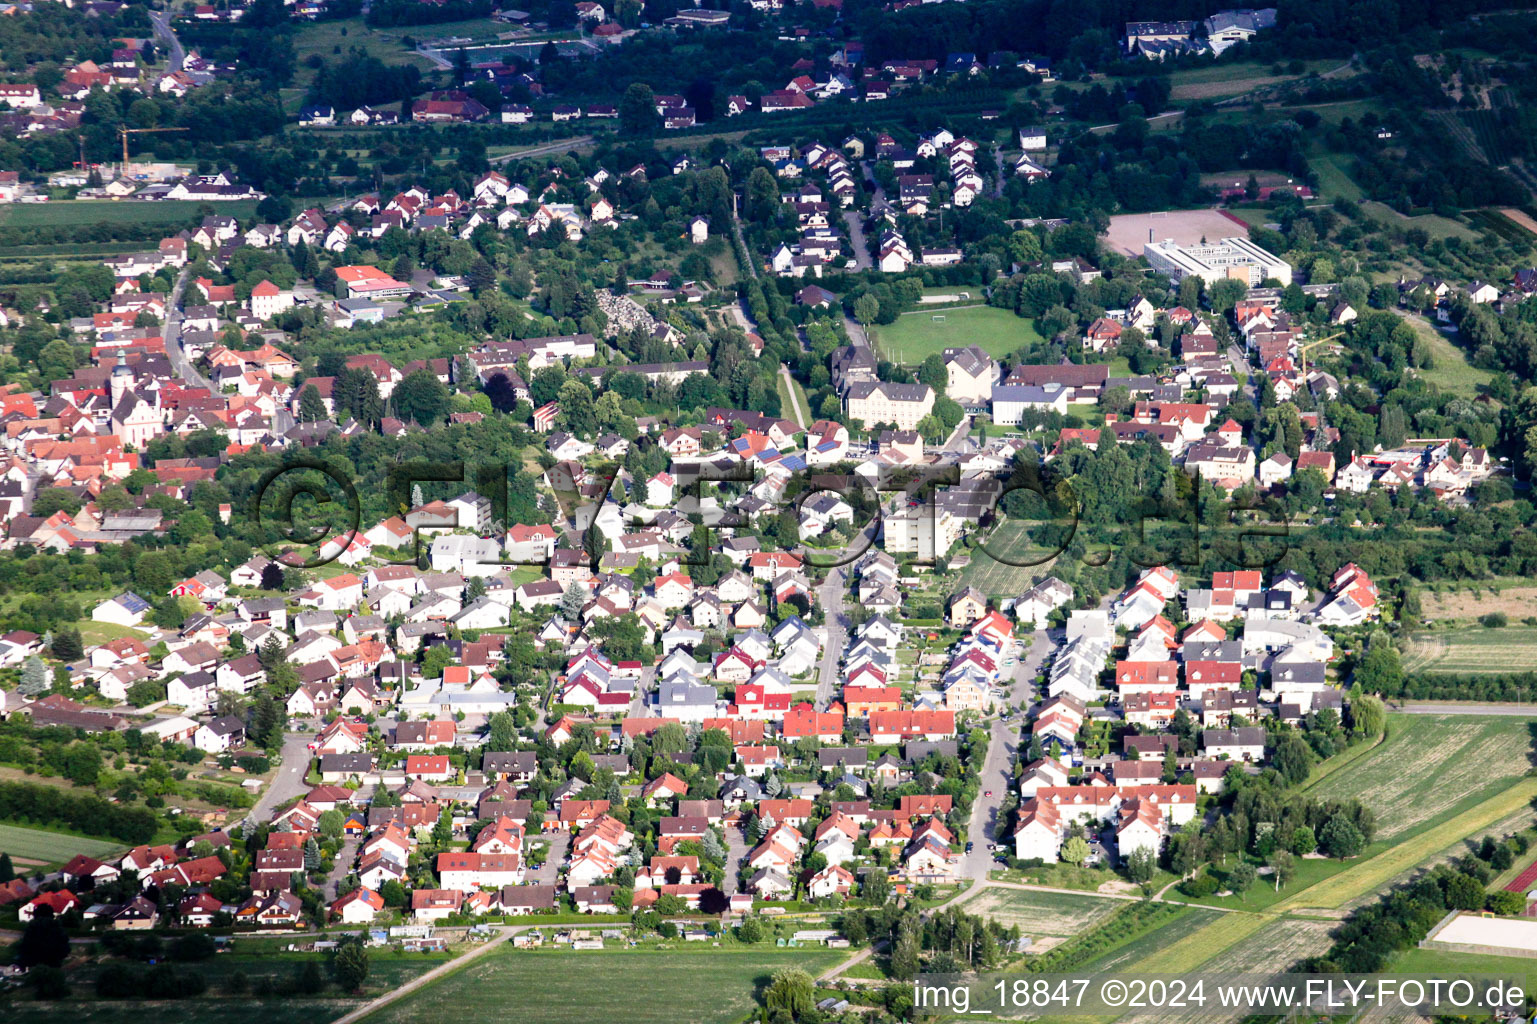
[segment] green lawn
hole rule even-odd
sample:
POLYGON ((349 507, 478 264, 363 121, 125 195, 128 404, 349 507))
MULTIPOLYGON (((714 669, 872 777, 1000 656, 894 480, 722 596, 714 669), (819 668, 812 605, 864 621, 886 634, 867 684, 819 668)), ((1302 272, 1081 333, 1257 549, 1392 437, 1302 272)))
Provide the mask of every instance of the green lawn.
POLYGON ((1362 210, 1379 220, 1405 229, 1420 228, 1426 231, 1432 239, 1457 237, 1465 241, 1472 241, 1478 239, 1478 233, 1458 221, 1432 214, 1424 214, 1416 216, 1406 216, 1383 203, 1369 199, 1361 204, 1362 210))
POLYGON ((1458 629, 1412 634, 1404 661, 1405 670, 1434 674, 1462 674, 1504 673, 1531 663, 1533 657, 1537 655, 1537 628, 1520 626, 1491 629, 1476 625, 1458 629))
POLYGON ((1537 969, 1537 961, 1527 958, 1465 953, 1431 949, 1413 948, 1402 953, 1389 965, 1392 973, 1426 977, 1448 977, 1462 974, 1515 975, 1524 976, 1537 969))
POLYGON ((801 967, 814 976, 845 958, 844 952, 819 948, 793 950, 770 947, 721 949, 690 947, 680 942, 673 949, 650 951, 516 951, 509 946, 369 1017, 371 1024, 441 1024, 446 1007, 453 1007, 454 1024, 500 1024, 507 1020, 532 1020, 544 1024, 589 1024, 601 1020, 622 1020, 627 1024, 725 1024, 739 1019, 755 1006, 755 995, 780 968, 801 967))
POLYGON ((1336 153, 1325 153, 1313 157, 1310 162, 1313 169, 1318 175, 1321 195, 1326 198, 1341 198, 1359 202, 1363 197, 1363 192, 1350 176, 1349 170, 1354 158, 1348 154, 1336 153))
POLYGON ((946 348, 976 344, 996 358, 1004 358, 1021 347, 1042 340, 1031 320, 1017 316, 1011 311, 994 307, 980 305, 932 310, 922 308, 901 315, 895 323, 875 328, 872 333, 883 354, 895 361, 911 365, 921 363, 928 355, 940 353, 946 348))
POLYGON ((1403 317, 1427 341, 1432 357, 1432 366, 1418 372, 1425 379, 1447 391, 1470 398, 1478 396, 1493 380, 1493 372, 1474 367, 1470 364, 1464 351, 1422 317, 1410 314, 1403 317))
POLYGON ((124 848, 121 843, 8 824, 0 824, 0 852, 8 853, 14 859, 51 865, 65 863, 75 855, 81 853, 96 857, 101 857, 124 848))
POLYGON ((128 638, 135 639, 145 639, 149 633, 145 630, 108 623, 82 620, 78 625, 84 643, 88 646, 102 644, 114 639, 128 638))
POLYGON ((9 204, 0 208, 0 227, 59 226, 104 223, 190 224, 201 217, 204 206, 244 221, 254 216, 256 203, 248 200, 214 203, 183 201, 142 202, 101 200, 69 200, 37 204, 9 204))
MULTIPOLYGON (((295 84, 301 90, 306 89, 314 77, 314 70, 308 66, 308 59, 317 56, 329 62, 338 61, 353 48, 361 48, 387 65, 414 65, 427 74, 437 67, 432 61, 401 44, 401 38, 408 35, 418 39, 437 38, 455 35, 476 36, 488 25, 498 24, 488 20, 407 27, 371 28, 360 17, 303 23, 294 38, 295 84)), ((501 25, 500 31, 509 31, 509 26, 501 25)))

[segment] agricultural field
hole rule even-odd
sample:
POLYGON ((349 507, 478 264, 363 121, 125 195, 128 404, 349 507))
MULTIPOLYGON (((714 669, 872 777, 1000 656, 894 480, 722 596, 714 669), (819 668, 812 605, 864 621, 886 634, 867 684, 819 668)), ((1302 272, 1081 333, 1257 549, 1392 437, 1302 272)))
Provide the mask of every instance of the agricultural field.
POLYGON ((78 853, 99 858, 124 848, 121 843, 84 837, 9 824, 0 824, 0 852, 9 853, 17 867, 63 864, 78 853))
MULTIPOLYGON (((1268 921, 1262 930, 1252 932, 1199 964, 1199 974, 1265 974, 1286 969, 1304 958, 1327 951, 1330 944, 1329 931, 1338 923, 1333 920, 1312 920, 1281 918, 1268 921)), ((1192 1009, 1184 1012, 1132 1013, 1121 1019, 1123 1024, 1190 1024, 1218 1020, 1238 1021, 1242 1016, 1235 1012, 1230 1018, 1216 1017, 1204 1010, 1192 1009)), ((1208 926, 1206 931, 1216 936, 1228 922, 1219 921, 1208 926)), ((1132 971, 1141 974, 1145 969, 1143 964, 1135 964, 1132 971)))
POLYGON ((591 1024, 595 1000, 622 998, 626 1024, 673 1024, 681 1020, 706 1024, 725 1024, 739 1019, 754 1006, 754 993, 780 969, 799 966, 815 976, 846 957, 837 950, 733 949, 591 952, 549 951, 514 951, 510 947, 479 959, 468 967, 374 1014, 370 1024, 439 1024, 445 1006, 454 1006, 457 1024, 496 1024, 509 1019, 539 1020, 542 1024, 591 1024))
POLYGON ((1226 914, 1216 913, 1209 922, 1178 937, 1172 942, 1158 946, 1143 958, 1122 966, 1122 970, 1138 974, 1174 974, 1192 971, 1227 950, 1236 946, 1275 922, 1273 917, 1255 914, 1226 914))
POLYGON ((1018 925, 1024 934, 1033 937, 1066 937, 1087 929, 1105 918, 1121 905, 1121 901, 1092 895, 993 887, 965 903, 967 911, 988 917, 1006 926, 1018 925))
POLYGON ((1302 75, 1286 73, 1276 74, 1271 66, 1256 63, 1245 66, 1227 60, 1211 67, 1177 71, 1170 75, 1172 100, 1210 100, 1242 95, 1255 90, 1298 80, 1308 73, 1329 71, 1339 68, 1340 62, 1336 60, 1307 61, 1302 75))
MULTIPOLYGON (((223 999, 205 998, 175 1002, 175 1020, 192 1024, 328 1024, 356 1006, 355 1001, 336 998, 279 997, 263 999, 245 996, 223 999)), ((37 1001, 28 996, 13 994, 0 1001, 8 1024, 54 1024, 66 1013, 71 1024, 163 1024, 169 1018, 166 1002, 139 1000, 102 1000, 70 998, 62 1001, 37 1001)))
POLYGON ((1304 958, 1324 953, 1330 946, 1329 932, 1339 923, 1332 919, 1281 917, 1270 922, 1267 927, 1234 944, 1201 965, 1204 972, 1259 973, 1271 969, 1284 969, 1304 958))
MULTIPOLYGON (((1348 769, 1330 775, 1308 789, 1308 795, 1323 799, 1357 797, 1377 814, 1377 840, 1394 844, 1439 819, 1477 807, 1487 798, 1509 791, 1513 783, 1530 769, 1532 741, 1525 720, 1508 716, 1389 715, 1387 740, 1348 769)), ((1424 853, 1436 852, 1420 840, 1412 844, 1424 853)))
MULTIPOLYGON (((1537 654, 1537 627, 1514 626, 1494 629, 1473 625, 1452 630, 1411 634, 1403 663, 1405 671, 1435 674, 1475 674, 1508 672, 1530 664, 1533 656, 1537 654)), ((1506 602, 1517 607, 1523 604, 1518 596, 1511 596, 1506 602)), ((1498 610, 1480 603, 1478 615, 1498 610)))
MULTIPOLYGON (((175 1018, 202 1024, 326 1024, 354 1008, 364 1001, 381 995, 452 959, 452 954, 425 954, 375 950, 370 953, 370 973, 359 996, 343 996, 335 991, 312 997, 278 997, 267 994, 284 986, 315 953, 280 951, 280 943, 240 938, 231 952, 194 967, 208 982, 206 995, 176 1003, 175 1018), (241 993, 233 992, 232 978, 243 974, 249 988, 241 993)), ((53 1004, 14 997, 5 1007, 6 1021, 18 1024, 43 1024, 66 1014, 71 1020, 106 1023, 155 1024, 166 1019, 166 1004, 131 1000, 98 1000, 94 995, 94 981, 102 963, 93 962, 71 971, 73 983, 70 998, 53 1004)))
POLYGON ((1031 586, 1038 577, 1049 575, 1053 557, 1034 565, 1014 565, 1011 561, 1034 561, 1050 555, 1051 551, 1033 542, 1029 534, 1031 523, 1010 519, 999 525, 984 542, 971 552, 971 562, 960 573, 960 585, 974 586, 990 597, 1016 597, 1031 586))
POLYGON ((1522 210, 1512 208, 1500 210, 1488 209, 1467 210, 1464 214, 1477 231, 1493 233, 1498 239, 1521 245, 1531 245, 1537 238, 1537 222, 1522 210))
MULTIPOLYGON (((1505 218, 1532 235, 1537 235, 1537 220, 1526 209, 1507 208, 1497 211, 1505 218)), ((1490 211, 1478 211, 1486 213, 1490 211)))
POLYGON ((888 359, 910 365, 920 364, 928 355, 942 353, 945 348, 976 344, 996 358, 1006 357, 1021 347, 1042 340, 1031 320, 1017 316, 1012 311, 984 305, 948 307, 938 311, 921 308, 901 315, 895 323, 874 328, 871 332, 876 344, 888 359))
POLYGON ((1516 815, 1537 793, 1537 778, 1523 778, 1513 784, 1507 782, 1493 795, 1474 803, 1450 818, 1416 833, 1374 857, 1354 863, 1347 869, 1276 904, 1281 910, 1305 907, 1339 908, 1367 892, 1375 890, 1412 868, 1433 859, 1435 855, 1471 836, 1480 834, 1498 821, 1516 815))
POLYGON ((1160 950, 1169 947, 1217 922, 1226 916, 1214 910, 1190 909, 1179 917, 1123 945, 1117 947, 1083 964, 1081 968, 1084 972, 1107 973, 1142 969, 1142 963, 1160 950))
POLYGON ((240 200, 216 204, 182 201, 139 202, 102 200, 68 200, 55 202, 27 204, 8 204, 0 208, 0 227, 71 226, 99 223, 121 224, 125 223, 178 225, 191 224, 202 215, 203 208, 217 206, 217 212, 245 221, 254 217, 255 201, 240 200))

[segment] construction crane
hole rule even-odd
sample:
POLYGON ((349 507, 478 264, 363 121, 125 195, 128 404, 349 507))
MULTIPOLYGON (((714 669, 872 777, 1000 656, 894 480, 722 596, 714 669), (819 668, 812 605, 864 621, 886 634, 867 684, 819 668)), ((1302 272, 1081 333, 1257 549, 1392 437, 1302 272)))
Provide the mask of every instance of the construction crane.
POLYGON ((181 132, 189 130, 184 127, 129 128, 125 126, 119 126, 117 130, 122 140, 122 173, 126 174, 126 170, 128 162, 128 139, 131 134, 174 132, 181 132))
POLYGON ((1299 346, 1300 366, 1301 375, 1305 379, 1307 371, 1307 352, 1312 349, 1344 337, 1346 332, 1338 332, 1327 337, 1299 346))

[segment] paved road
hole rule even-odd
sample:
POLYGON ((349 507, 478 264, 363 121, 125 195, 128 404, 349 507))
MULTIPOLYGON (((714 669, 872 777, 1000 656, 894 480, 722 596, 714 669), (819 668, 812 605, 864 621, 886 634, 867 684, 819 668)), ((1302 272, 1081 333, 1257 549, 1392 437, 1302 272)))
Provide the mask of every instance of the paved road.
POLYGON ((855 260, 855 269, 860 270, 868 270, 873 267, 863 226, 863 214, 857 210, 844 211, 843 216, 850 238, 855 260))
POLYGON ((870 343, 863 327, 851 317, 845 316, 844 321, 845 329, 852 345, 856 347, 870 347, 870 343))
MULTIPOLYGON (((971 853, 962 855, 961 877, 986 881, 995 854, 986 849, 989 841, 1004 842, 1008 837, 994 835, 994 829, 1001 826, 999 811, 1013 784, 1013 766, 1026 716, 1019 712, 1009 719, 995 718, 991 724, 987 756, 979 773, 982 793, 973 805, 967 836, 974 845, 971 853)), ((1045 630, 1029 634, 1030 646, 1019 657, 1013 672, 1007 705, 1021 712, 1033 703, 1034 680, 1055 646, 1045 630)))
POLYGON ((280 764, 274 779, 249 813, 248 819, 256 823, 263 823, 269 820, 274 810, 292 798, 307 793, 310 787, 303 780, 311 758, 308 746, 315 734, 307 733, 286 732, 280 755, 280 764))
POLYGON ((487 162, 493 166, 518 159, 562 153, 594 142, 592 135, 582 135, 515 151, 510 153, 490 158, 487 162))
POLYGON ((797 392, 787 366, 780 364, 780 373, 784 381, 785 387, 790 397, 793 417, 797 424, 803 428, 808 427, 811 423, 805 411, 801 406, 797 392))
POLYGON ((972 417, 964 415, 962 419, 957 425, 940 449, 941 452, 965 453, 973 450, 976 446, 970 441, 970 430, 972 417))
POLYGON ((1486 715, 1496 715, 1537 718, 1537 705, 1527 704, 1501 703, 1480 704, 1476 703, 1416 703, 1389 707, 1389 711, 1412 714, 1486 715))
POLYGON ((171 12, 158 12, 150 11, 149 15, 153 28, 153 36, 159 40, 166 51, 168 59, 168 71, 181 71, 185 61, 185 50, 171 26, 171 12))
POLYGON ((181 326, 183 318, 181 307, 182 298, 190 273, 190 266, 183 268, 177 278, 170 297, 167 318, 163 331, 166 352, 174 370, 189 386, 208 388, 211 392, 218 393, 212 383, 195 368, 181 346, 181 326))
POLYGON ((839 665, 843 651, 848 641, 848 620, 843 611, 849 576, 848 567, 841 566, 830 570, 820 589, 818 601, 825 613, 825 640, 819 671, 816 703, 817 709, 825 709, 833 699, 839 676, 839 665))

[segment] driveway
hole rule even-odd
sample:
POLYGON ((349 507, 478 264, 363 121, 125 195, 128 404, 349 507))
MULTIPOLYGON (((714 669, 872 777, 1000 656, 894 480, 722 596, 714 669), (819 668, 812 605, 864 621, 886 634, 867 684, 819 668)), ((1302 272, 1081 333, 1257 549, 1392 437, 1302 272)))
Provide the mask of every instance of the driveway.
POLYGON ((738 891, 738 879, 739 871, 746 857, 751 851, 751 847, 742 828, 727 827, 723 829, 727 848, 727 857, 725 867, 725 877, 722 883, 722 891, 729 896, 738 891))
POLYGON ((526 884, 554 885, 557 881, 559 869, 564 862, 571 835, 565 829, 557 832, 545 834, 542 838, 548 852, 542 865, 528 873, 526 884))

